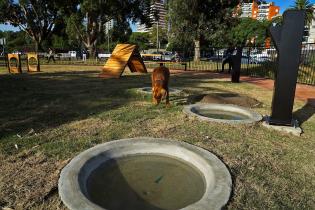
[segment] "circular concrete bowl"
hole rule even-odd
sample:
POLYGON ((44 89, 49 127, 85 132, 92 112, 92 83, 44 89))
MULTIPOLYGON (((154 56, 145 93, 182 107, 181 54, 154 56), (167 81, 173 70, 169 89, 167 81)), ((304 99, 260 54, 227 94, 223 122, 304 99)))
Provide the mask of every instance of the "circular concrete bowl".
MULTIPOLYGON (((108 209, 110 210, 123 209, 159 210, 168 209, 202 210, 215 209, 221 209, 228 202, 230 195, 232 186, 232 182, 230 174, 225 164, 218 159, 215 155, 205 150, 187 143, 165 139, 143 138, 135 138, 133 139, 125 139, 114 141, 96 146, 83 152, 77 156, 62 170, 59 181, 59 194, 62 200, 67 207, 72 210, 95 210, 108 209), (151 183, 143 185, 144 189, 148 185, 157 185, 156 191, 148 192, 141 190, 139 195, 141 200, 146 203, 145 207, 133 205, 132 200, 128 196, 129 202, 123 199, 123 194, 131 190, 133 194, 138 189, 131 189, 135 181, 142 184, 147 178, 145 175, 140 177, 133 177, 134 182, 128 183, 128 190, 120 192, 122 199, 112 207, 108 207, 99 203, 96 197, 103 193, 111 197, 113 192, 101 192, 104 186, 113 184, 109 181, 105 183, 93 183, 96 178, 99 174, 105 168, 107 163, 112 163, 121 159, 135 158, 138 156, 143 156, 147 158, 143 162, 149 161, 151 156, 162 157, 169 163, 178 161, 187 166, 186 170, 184 174, 180 173, 176 173, 177 167, 170 166, 161 177, 156 171, 153 175, 158 177, 153 179, 151 183), (181 179, 186 177, 185 173, 190 173, 192 170, 195 177, 199 184, 199 191, 195 185, 189 186, 190 178, 183 182, 181 179), (190 198, 190 192, 197 189, 200 194, 192 204, 185 200, 190 198), (166 206, 156 204, 163 199, 172 205, 166 206), (159 185, 163 186, 167 182, 166 190, 159 191, 159 185), (94 192, 90 190, 96 189, 100 192, 94 192), (146 200, 144 196, 148 196, 151 198, 146 200), (120 207, 124 203, 128 206, 120 207), (96 188, 88 188, 93 185, 96 188), (175 196, 180 196, 180 200, 175 196)), ((134 168, 127 169, 132 173, 143 173, 137 171, 138 162, 134 168)), ((116 176, 108 176, 113 178, 114 186, 120 188, 115 183, 116 176)), ((103 173, 100 180, 106 179, 106 174, 103 173)), ((150 170, 145 170, 146 175, 150 174, 150 170)), ((121 176, 128 181, 128 177, 121 176)), ((100 202, 106 197, 101 197, 100 202)), ((110 169, 107 173, 111 173, 110 169)), ((121 172, 123 174, 123 168, 121 172)))
MULTIPOLYGON (((152 87, 144 87, 143 88, 139 88, 136 90, 140 93, 145 94, 152 94, 152 87)), ((179 94, 183 91, 182 90, 174 88, 169 88, 169 94, 174 95, 179 94)))
POLYGON ((205 104, 199 103, 201 104, 196 104, 185 106, 183 111, 187 114, 187 115, 192 116, 204 121, 223 123, 232 124, 252 124, 258 122, 262 120, 262 116, 259 114, 253 111, 239 106, 227 104, 205 104))

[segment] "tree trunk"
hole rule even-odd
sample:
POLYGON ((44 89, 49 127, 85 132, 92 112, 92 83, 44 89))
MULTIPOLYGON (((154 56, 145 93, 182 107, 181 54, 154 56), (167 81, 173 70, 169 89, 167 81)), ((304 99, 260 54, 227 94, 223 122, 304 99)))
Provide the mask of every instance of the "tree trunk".
POLYGON ((95 56, 94 46, 92 45, 91 45, 87 46, 87 48, 89 53, 89 57, 91 58, 94 58, 95 56))
POLYGON ((37 54, 38 51, 41 43, 40 42, 36 37, 31 35, 28 33, 27 33, 33 41, 35 45, 34 44, 35 49, 34 49, 37 54))
POLYGON ((195 49, 194 60, 196 62, 200 62, 200 41, 198 40, 194 40, 195 49))
POLYGON ((87 42, 83 42, 85 47, 87 48, 89 55, 90 58, 95 58, 96 56, 96 48, 97 40, 96 40, 93 42, 89 41, 92 39, 89 37, 87 38, 87 42))
POLYGON ((37 40, 35 40, 35 52, 37 53, 39 49, 39 44, 37 40))

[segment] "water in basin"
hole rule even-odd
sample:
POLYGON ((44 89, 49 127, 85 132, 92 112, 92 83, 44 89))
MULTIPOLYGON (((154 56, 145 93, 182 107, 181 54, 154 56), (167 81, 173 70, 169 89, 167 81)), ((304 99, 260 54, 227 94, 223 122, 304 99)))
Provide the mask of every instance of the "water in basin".
POLYGON ((200 109, 195 111, 196 113, 205 117, 217 119, 228 120, 245 120, 249 119, 249 116, 240 113, 234 112, 220 110, 208 109, 200 109))
POLYGON ((111 210, 167 210, 183 208, 200 200, 205 192, 205 182, 203 177, 198 169, 192 165, 181 160, 166 156, 156 155, 134 155, 108 161, 98 168, 89 176, 87 184, 88 197, 93 202, 104 208, 111 210))

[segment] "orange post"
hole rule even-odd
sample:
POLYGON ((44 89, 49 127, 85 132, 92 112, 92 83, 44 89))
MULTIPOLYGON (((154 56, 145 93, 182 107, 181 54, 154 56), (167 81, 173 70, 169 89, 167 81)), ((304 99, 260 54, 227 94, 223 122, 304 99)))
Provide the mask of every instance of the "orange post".
POLYGON ((20 56, 19 54, 8 54, 8 67, 9 73, 22 73, 21 63, 20 56))
POLYGON ((34 53, 28 53, 27 56, 27 62, 28 72, 39 72, 40 70, 40 64, 38 54, 34 53))

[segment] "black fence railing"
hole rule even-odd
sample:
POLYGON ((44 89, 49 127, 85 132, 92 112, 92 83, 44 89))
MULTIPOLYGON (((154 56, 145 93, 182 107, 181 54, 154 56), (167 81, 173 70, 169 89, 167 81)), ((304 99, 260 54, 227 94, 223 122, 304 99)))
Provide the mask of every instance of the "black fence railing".
MULTIPOLYGON (((194 61, 194 52, 162 52, 158 54, 152 54, 142 55, 147 68, 154 68, 160 65, 161 62, 170 69, 200 71, 207 71, 218 72, 222 71, 222 62, 225 55, 225 48, 214 48, 216 47, 200 51, 200 61, 194 61)), ((241 74, 255 77, 260 77, 274 79, 277 66, 277 53, 274 48, 254 47, 244 47, 243 50, 241 62, 241 74)), ((311 85, 315 85, 315 44, 304 44, 303 43, 298 76, 298 83, 311 85)), ((40 57, 40 63, 43 65, 97 65, 101 66, 104 65, 109 55, 107 57, 95 58, 89 58, 85 60, 78 56, 70 57, 66 54, 64 55, 60 54, 55 56, 55 63, 51 60, 48 64, 47 54, 41 52, 40 57)), ((4 56, 0 56, 0 68, 3 69, 7 64, 6 60, 4 56)), ((26 66, 26 55, 22 54, 21 56, 22 66, 26 66)), ((228 72, 228 62, 225 66, 225 72, 228 72)))
MULTIPOLYGON (((275 48, 253 47, 244 47, 241 60, 241 71, 242 75, 246 75, 254 77, 260 77, 274 79, 277 66, 277 52, 275 48)), ((175 58, 170 61, 172 62, 167 62, 164 60, 162 55, 160 59, 154 58, 150 60, 147 59, 146 63, 149 68, 157 67, 159 62, 163 61, 168 68, 184 70, 185 66, 181 63, 187 63, 187 70, 202 71, 209 71, 218 72, 222 71, 222 63, 225 56, 225 49, 219 48, 212 48, 206 51, 201 51, 200 56, 200 61, 194 61, 193 53, 179 52, 180 57, 179 62, 175 62, 175 58)), ((311 85, 315 85, 315 44, 303 44, 298 75, 298 83, 311 85)), ((226 63, 224 72, 227 72, 229 67, 228 63, 226 63)))

